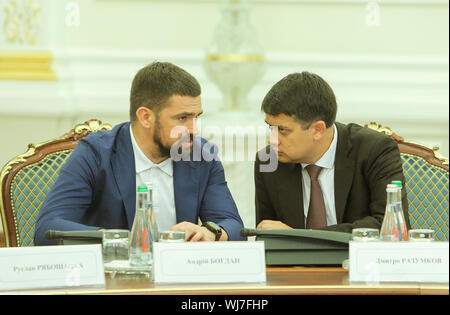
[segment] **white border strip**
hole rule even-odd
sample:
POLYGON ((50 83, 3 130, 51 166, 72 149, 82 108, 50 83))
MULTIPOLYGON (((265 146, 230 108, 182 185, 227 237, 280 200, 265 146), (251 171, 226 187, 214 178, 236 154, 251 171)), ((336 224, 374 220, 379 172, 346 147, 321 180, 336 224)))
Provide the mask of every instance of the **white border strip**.
POLYGON ((379 4, 393 4, 410 5, 414 4, 429 5, 448 5, 450 1, 446 0, 250 0, 251 3, 259 3, 282 4, 304 3, 313 4, 366 4, 370 2, 376 2, 379 4))
MULTIPOLYGON (((365 4, 369 2, 376 2, 379 4, 411 5, 448 5, 450 0, 246 0, 250 3, 261 4, 306 4, 365 4)), ((174 3, 179 2, 184 2, 211 3, 209 4, 218 3, 225 3, 225 0, 134 0, 137 1, 162 2, 166 3, 170 2, 174 3)), ((110 1, 119 1, 117 0, 107 0, 110 1)))

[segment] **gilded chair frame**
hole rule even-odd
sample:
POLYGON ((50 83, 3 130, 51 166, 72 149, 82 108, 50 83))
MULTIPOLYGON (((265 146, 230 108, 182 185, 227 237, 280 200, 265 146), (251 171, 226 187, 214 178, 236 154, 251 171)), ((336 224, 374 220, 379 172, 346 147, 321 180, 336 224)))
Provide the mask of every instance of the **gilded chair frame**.
POLYGON ((408 154, 421 157, 426 161, 432 165, 443 169, 449 172, 449 158, 444 156, 438 152, 439 148, 437 145, 431 148, 415 142, 407 141, 402 137, 394 133, 390 127, 383 126, 375 122, 372 122, 364 126, 366 127, 383 133, 389 136, 396 141, 399 147, 400 152, 404 154, 408 154))
POLYGON ((17 173, 25 167, 36 163, 42 160, 50 154, 68 150, 73 150, 77 145, 79 140, 85 137, 92 132, 107 130, 111 130, 113 126, 95 119, 78 124, 72 129, 60 137, 52 140, 37 144, 29 144, 26 152, 10 160, 2 169, 0 175, 0 211, 5 239, 6 247, 15 247, 20 246, 20 241, 19 232, 16 214, 13 210, 11 185, 17 173))

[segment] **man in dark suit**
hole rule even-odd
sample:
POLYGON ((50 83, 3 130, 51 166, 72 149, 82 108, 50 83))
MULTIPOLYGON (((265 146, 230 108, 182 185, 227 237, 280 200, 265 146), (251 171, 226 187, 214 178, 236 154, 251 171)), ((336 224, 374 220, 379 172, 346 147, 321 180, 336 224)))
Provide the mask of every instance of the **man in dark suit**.
MULTIPOLYGON (((380 229, 384 216, 386 203, 386 185, 395 180, 400 180, 404 183, 400 154, 396 142, 385 135, 354 124, 347 125, 335 122, 337 107, 335 96, 331 88, 321 77, 307 72, 290 74, 274 85, 263 101, 262 108, 266 115, 266 123, 271 127, 270 148, 279 161, 277 167, 267 168, 264 162, 267 148, 258 153, 255 164, 256 216, 257 229, 285 229, 296 228, 321 229, 345 232, 351 232, 353 228, 373 228, 380 229)), ((406 220, 409 228, 408 208, 406 194, 403 188, 402 203, 406 220)))
POLYGON ((136 187, 151 182, 155 191, 156 220, 161 230, 171 229, 185 232, 187 241, 222 241, 243 239, 239 234, 243 224, 226 183, 222 164, 212 152, 217 152, 213 146, 197 136, 196 120, 202 111, 200 86, 195 78, 182 69, 170 63, 155 63, 140 70, 133 80, 130 98, 130 122, 117 125, 112 131, 96 132, 81 140, 60 171, 60 175, 41 208, 39 218, 36 224, 35 245, 43 245, 56 243, 45 239, 45 233, 49 230, 63 230, 132 229, 136 204, 136 187), (197 225, 199 218, 203 222, 202 226, 197 225))

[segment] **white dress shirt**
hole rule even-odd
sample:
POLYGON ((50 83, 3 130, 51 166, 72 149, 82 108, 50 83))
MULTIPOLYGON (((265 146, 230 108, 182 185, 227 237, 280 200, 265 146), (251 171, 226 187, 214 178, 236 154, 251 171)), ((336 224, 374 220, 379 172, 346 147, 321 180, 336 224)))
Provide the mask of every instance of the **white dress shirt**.
MULTIPOLYGON (((320 173, 318 179, 323 194, 326 212, 327 221, 327 225, 333 225, 337 224, 335 203, 334 186, 334 180, 335 160, 338 134, 336 126, 334 124, 334 138, 327 152, 314 164, 323 168, 320 173)), ((305 219, 305 227, 306 225, 306 220, 308 212, 310 200, 311 182, 310 177, 305 167, 310 164, 301 163, 302 167, 303 202, 305 219)))
POLYGON ((157 225, 158 224, 159 231, 168 230, 176 224, 176 211, 174 197, 173 170, 172 159, 170 158, 158 164, 153 163, 150 159, 147 158, 138 145, 134 137, 132 129, 130 124, 130 130, 131 140, 134 152, 136 173, 136 185, 138 186, 143 185, 148 182, 152 182, 153 192, 153 203, 157 225))

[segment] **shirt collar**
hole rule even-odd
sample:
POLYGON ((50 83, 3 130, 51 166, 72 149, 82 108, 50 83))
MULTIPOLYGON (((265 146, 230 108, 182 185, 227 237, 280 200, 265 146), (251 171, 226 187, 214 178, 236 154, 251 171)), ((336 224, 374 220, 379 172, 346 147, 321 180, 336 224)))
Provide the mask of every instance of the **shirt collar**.
MULTIPOLYGON (((333 125, 334 129, 334 136, 332 142, 330 146, 323 156, 314 164, 316 165, 325 168, 331 169, 334 165, 336 153, 337 143, 338 134, 337 129, 335 124, 333 125)), ((303 168, 304 168, 310 164, 302 163, 301 163, 303 168)))
POLYGON ((134 153, 135 161, 136 174, 143 172, 152 168, 158 168, 168 175, 173 177, 173 171, 172 160, 173 159, 169 158, 162 162, 158 164, 153 163, 150 159, 147 158, 138 145, 135 139, 132 128, 130 123, 130 135, 134 153))

